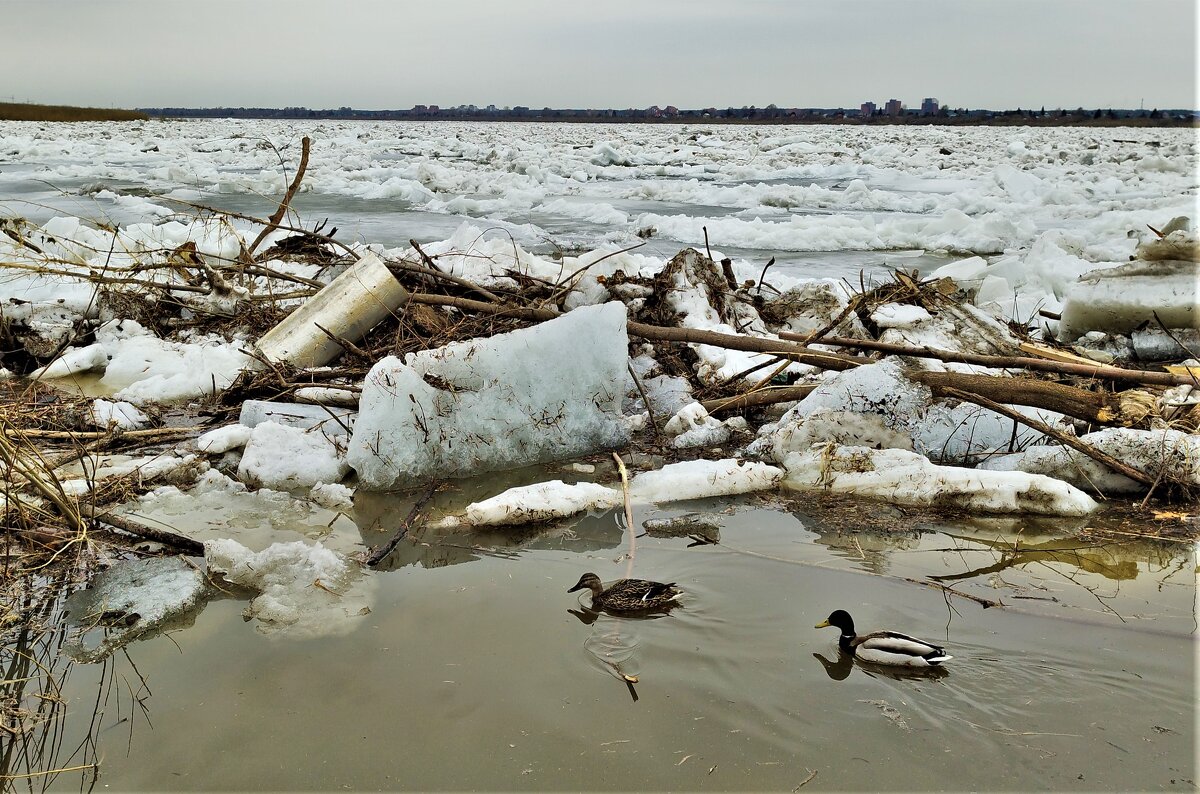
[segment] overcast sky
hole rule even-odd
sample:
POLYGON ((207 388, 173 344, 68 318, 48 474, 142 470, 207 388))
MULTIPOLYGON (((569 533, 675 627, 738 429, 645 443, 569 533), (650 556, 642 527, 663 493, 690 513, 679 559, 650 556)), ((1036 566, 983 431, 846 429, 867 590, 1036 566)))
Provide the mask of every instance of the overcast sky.
POLYGON ((4 42, 0 50, 0 100, 99 106, 277 106, 403 108, 417 103, 574 107, 717 106, 849 106, 896 97, 913 107, 928 95, 954 107, 1196 107, 1197 0, 6 0, 0 4, 4 42))

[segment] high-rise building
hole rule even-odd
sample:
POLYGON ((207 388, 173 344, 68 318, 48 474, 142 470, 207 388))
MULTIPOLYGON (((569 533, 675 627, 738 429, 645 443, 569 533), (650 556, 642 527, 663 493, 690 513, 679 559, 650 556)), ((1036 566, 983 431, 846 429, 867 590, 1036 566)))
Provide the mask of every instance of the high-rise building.
POLYGON ((903 114, 904 106, 900 100, 896 99, 890 99, 885 105, 884 109, 887 116, 899 116, 903 114))
POLYGON ((861 104, 860 109, 860 116, 867 117, 874 115, 877 109, 876 103, 868 101, 861 104))
POLYGON ((925 98, 922 103, 920 111, 922 115, 936 115, 939 110, 939 101, 935 98, 925 98))

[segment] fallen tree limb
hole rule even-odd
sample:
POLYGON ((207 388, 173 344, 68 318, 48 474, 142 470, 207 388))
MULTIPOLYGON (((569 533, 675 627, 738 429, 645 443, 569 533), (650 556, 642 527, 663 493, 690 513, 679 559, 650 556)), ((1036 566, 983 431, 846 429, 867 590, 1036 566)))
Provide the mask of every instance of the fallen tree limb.
MULTIPOLYGON (((846 370, 860 365, 865 362, 848 355, 816 350, 789 341, 684 328, 659 326, 629 321, 626 328, 631 335, 655 341, 692 343, 745 351, 771 354, 830 370, 846 370)), ((562 315, 560 311, 549 309, 520 307, 503 304, 492 304, 456 297, 414 292, 409 299, 413 302, 434 305, 452 306, 463 310, 536 321, 550 320, 562 315)))
POLYGON ((147 441, 167 438, 184 437, 199 434, 205 428, 197 427, 180 427, 176 428, 157 428, 138 430, 129 430, 117 432, 109 431, 56 431, 36 429, 19 430, 14 434, 25 437, 48 440, 71 441, 106 439, 136 439, 140 441, 147 441))
MULTIPOLYGON (((1073 375, 1084 377, 1159 385, 1194 385, 1191 377, 1164 372, 1134 370, 1098 364, 1094 366, 1029 357, 987 355, 953 352, 924 347, 914 347, 868 340, 828 337, 821 340, 821 344, 923 358, 932 358, 943 362, 975 364, 995 368, 1016 368, 1073 375)), ((781 331, 780 338, 801 342, 806 337, 781 331)))
POLYGON ((1009 407, 977 394, 953 388, 945 388, 946 395, 977 404, 1027 426, 1089 456, 1098 462, 1125 476, 1149 487, 1154 486, 1155 480, 1145 473, 1132 467, 1075 437, 1025 415, 1009 407))
POLYGON ((703 401, 701 404, 709 414, 746 409, 803 399, 816 388, 818 384, 805 384, 805 385, 782 387, 770 387, 739 395, 728 398, 716 399, 703 401))
POLYGON ((144 539, 161 543, 189 555, 204 557, 204 544, 200 542, 168 530, 156 528, 130 518, 107 512, 101 512, 90 506, 81 505, 80 510, 85 517, 144 539))
POLYGON ((904 581, 941 590, 948 595, 953 595, 973 601, 981 605, 984 609, 1005 606, 1002 602, 985 598, 971 594, 963 592, 935 581, 925 580, 903 577, 904 581))
POLYGON ((957 389, 986 397, 1000 403, 1034 407, 1052 411, 1097 424, 1123 424, 1119 396, 1108 392, 1096 392, 1038 379, 917 370, 906 374, 910 379, 930 387, 936 397, 952 396, 946 391, 957 389))

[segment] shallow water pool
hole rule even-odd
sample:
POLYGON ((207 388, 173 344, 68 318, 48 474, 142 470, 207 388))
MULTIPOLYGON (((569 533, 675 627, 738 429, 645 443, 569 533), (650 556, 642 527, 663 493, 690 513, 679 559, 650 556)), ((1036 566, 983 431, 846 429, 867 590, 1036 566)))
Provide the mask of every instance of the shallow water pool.
MULTIPOLYGON (((103 664, 73 666, 61 692, 66 704, 57 757, 29 758, 21 772, 67 767, 94 752, 101 762, 98 786, 121 790, 545 789, 696 790, 837 789, 1113 790, 1191 788, 1195 779, 1195 556, 1190 544, 1074 538, 1084 528, 1006 520, 915 520, 877 506, 797 507, 744 499, 635 510, 635 522, 691 510, 720 525, 719 545, 644 535, 635 539, 633 575, 680 583, 684 606, 654 620, 595 616, 567 589, 588 569, 609 581, 625 574, 630 543, 614 513, 539 532, 416 532, 372 578, 370 610, 322 636, 299 639, 244 621, 238 599, 211 601, 192 627, 133 644, 103 664), (850 610, 862 630, 886 626, 944 644, 955 657, 939 676, 904 676, 838 658, 835 631, 812 628, 835 607, 850 610), (987 608, 928 582, 1006 606, 987 608)), ((408 509, 380 496, 357 512, 372 545, 408 509)), ((91 784, 91 770, 53 777, 56 790, 91 784)))

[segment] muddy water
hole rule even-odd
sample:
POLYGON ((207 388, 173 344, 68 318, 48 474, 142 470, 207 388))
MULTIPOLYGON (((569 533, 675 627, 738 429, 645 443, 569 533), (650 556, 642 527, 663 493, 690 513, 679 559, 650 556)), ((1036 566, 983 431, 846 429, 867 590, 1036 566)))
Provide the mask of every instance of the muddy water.
MULTIPOLYGON (((542 533, 422 534, 400 545, 387 570, 375 575, 374 604, 349 631, 310 640, 265 635, 241 618, 241 600, 212 601, 189 629, 136 643, 104 665, 74 666, 65 686, 64 748, 94 740, 103 759, 99 785, 116 790, 488 789, 726 790, 848 789, 1119 790, 1195 787, 1195 557, 1190 544, 1074 540, 1082 526, 987 520, 850 532, 853 510, 834 518, 746 500, 687 504, 720 525, 720 545, 689 546, 689 538, 637 537, 634 575, 678 582, 686 591, 683 607, 651 621, 589 615, 569 588, 588 569, 609 580, 624 575, 628 546, 617 515, 605 514, 542 533), (838 659, 835 630, 812 628, 834 608, 849 609, 863 627, 889 627, 943 642, 955 658, 938 677, 903 677, 838 659), (1008 605, 992 609, 911 581, 933 576, 957 590, 1008 605), (613 669, 638 677, 630 688, 613 669), (102 716, 88 728, 100 694, 102 716)), ((371 544, 407 510, 403 503, 361 497, 357 513, 371 544)), ((635 521, 676 514, 648 507, 635 510, 635 521)), ((79 788, 79 778, 64 773, 52 787, 79 788)))

